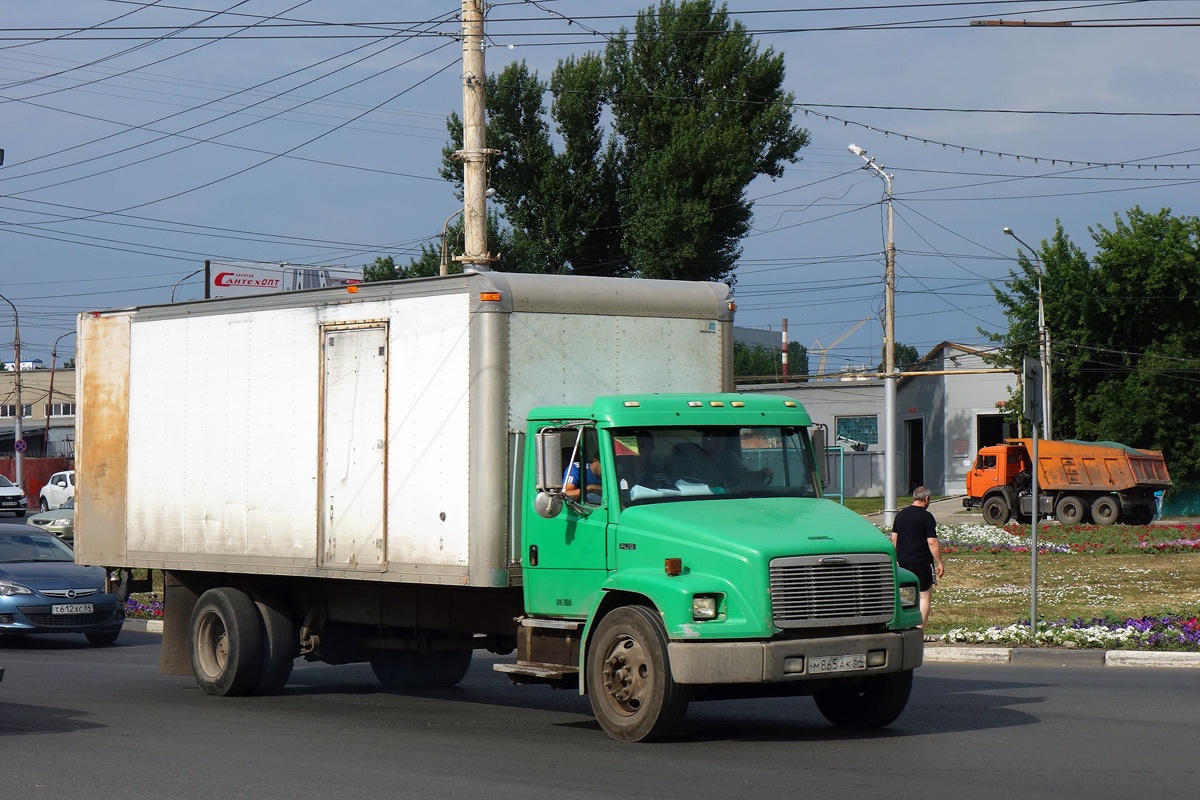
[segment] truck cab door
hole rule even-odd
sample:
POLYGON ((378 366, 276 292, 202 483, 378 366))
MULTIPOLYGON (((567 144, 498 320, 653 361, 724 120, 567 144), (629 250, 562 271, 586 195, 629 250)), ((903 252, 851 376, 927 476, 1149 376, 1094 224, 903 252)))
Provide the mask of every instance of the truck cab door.
MULTIPOLYGON (((615 492, 602 491, 589 497, 585 489, 578 501, 564 502, 556 514, 547 518, 528 508, 523 516, 525 523, 522 539, 523 553, 523 578, 527 612, 540 615, 586 618, 598 601, 600 589, 607 577, 609 502, 616 499, 615 492)), ((562 459, 564 473, 573 464, 579 464, 582 470, 588 470, 592 457, 599 452, 595 428, 578 426, 558 440, 567 442, 562 459)), ((602 476, 609 476, 610 465, 601 453, 602 476)), ((531 504, 536 493, 532 488, 526 494, 531 504)), ((526 462, 534 465, 538 456, 532 454, 526 462)), ((602 480, 602 486, 608 488, 609 480, 602 480)))
POLYGON ((980 453, 977 457, 974 465, 968 476, 968 496, 975 498, 982 497, 988 490, 1001 483, 997 462, 997 455, 980 453))

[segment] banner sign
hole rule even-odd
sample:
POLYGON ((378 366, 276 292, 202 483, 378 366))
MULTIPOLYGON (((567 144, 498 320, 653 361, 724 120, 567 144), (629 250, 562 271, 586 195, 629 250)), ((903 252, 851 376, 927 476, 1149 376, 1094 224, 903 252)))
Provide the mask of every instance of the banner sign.
POLYGON ((362 270, 358 268, 349 268, 344 265, 330 266, 314 266, 267 262, 233 262, 211 261, 206 263, 206 298, 238 297, 257 294, 361 284, 363 280, 362 270))

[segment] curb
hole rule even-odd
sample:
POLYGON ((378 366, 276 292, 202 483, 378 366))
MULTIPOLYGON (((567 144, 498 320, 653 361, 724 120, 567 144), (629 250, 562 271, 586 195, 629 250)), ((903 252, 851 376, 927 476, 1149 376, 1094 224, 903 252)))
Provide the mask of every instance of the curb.
POLYGON ((1153 668, 1185 668, 1200 669, 1200 652, 1071 649, 1063 648, 1037 648, 940 645, 927 646, 924 651, 924 661, 928 663, 967 663, 1051 666, 1099 666, 1153 668))
MULTIPOLYGON (((1017 664, 1047 666, 1089 666, 1177 668, 1200 669, 1200 652, 1173 652, 1118 650, 1111 651, 1057 648, 1016 648, 935 644, 924 648, 924 661, 930 663, 1017 664)), ((123 627, 124 631, 158 634, 164 633, 162 620, 127 619, 123 627)))

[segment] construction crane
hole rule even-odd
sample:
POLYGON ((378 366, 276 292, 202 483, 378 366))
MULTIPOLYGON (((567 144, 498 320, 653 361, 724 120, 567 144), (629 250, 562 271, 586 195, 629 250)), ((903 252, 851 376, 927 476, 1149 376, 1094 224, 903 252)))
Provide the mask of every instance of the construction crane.
POLYGON ((821 347, 819 339, 815 340, 813 345, 812 350, 820 353, 820 359, 818 369, 818 377, 825 375, 825 368, 826 354, 828 350, 832 349, 860 328, 864 324, 873 317, 867 316, 845 333, 840 336, 828 347, 821 347))

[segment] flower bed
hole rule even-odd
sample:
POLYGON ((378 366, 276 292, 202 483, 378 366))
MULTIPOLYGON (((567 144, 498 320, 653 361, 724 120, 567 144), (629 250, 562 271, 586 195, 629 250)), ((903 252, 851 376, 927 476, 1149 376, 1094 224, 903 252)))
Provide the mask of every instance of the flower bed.
POLYGON ((1004 627, 995 626, 982 630, 954 629, 943 635, 943 641, 949 643, 990 644, 1008 646, 1046 646, 1082 648, 1181 651, 1200 651, 1200 621, 1195 617, 1188 618, 1168 616, 1120 620, 1095 618, 1091 620, 1078 619, 1039 623, 1036 640, 1032 635, 1029 623, 1025 621, 1004 627))
POLYGON ((162 619, 164 615, 164 604, 160 596, 155 593, 141 595, 134 595, 128 598, 125 605, 126 619, 162 619))

